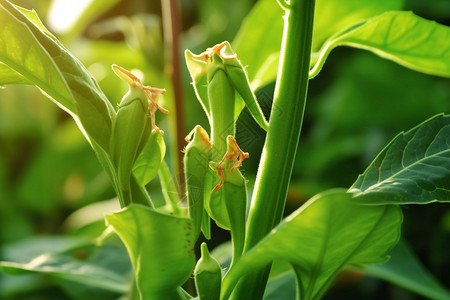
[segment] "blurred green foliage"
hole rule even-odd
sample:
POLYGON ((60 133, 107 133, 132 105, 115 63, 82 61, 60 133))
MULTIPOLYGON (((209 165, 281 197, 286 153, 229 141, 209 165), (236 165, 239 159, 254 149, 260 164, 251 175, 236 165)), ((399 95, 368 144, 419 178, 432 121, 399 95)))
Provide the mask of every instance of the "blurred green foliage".
MULTIPOLYGON (((387 142, 402 130, 407 130, 437 113, 450 112, 450 80, 417 73, 363 51, 345 48, 334 50, 320 74, 311 81, 304 126, 288 198, 288 211, 292 211, 316 193, 329 188, 349 186, 387 142)), ((114 193, 93 152, 71 118, 43 96, 35 87, 9 86, 0 91, 0 260, 7 259, 14 249, 22 248, 27 239, 34 239, 38 236, 70 233, 72 237, 94 238, 103 231, 103 214, 117 208, 115 202, 102 202, 114 197, 114 193), (81 218, 76 211, 85 208, 81 218), (88 205, 101 202, 102 207, 88 205)), ((159 1, 135 1, 117 1, 116 5, 87 13, 68 31, 59 33, 58 37, 87 67, 97 80, 109 99, 118 102, 126 90, 125 84, 119 84, 110 68, 113 63, 142 71, 145 76, 144 82, 169 90, 161 106, 174 109, 170 82, 165 72, 165 55, 161 25, 161 5, 159 1)), ((181 0, 182 34, 182 50, 188 48, 196 53, 222 40, 233 40, 243 20, 256 1, 181 0)), ((443 203, 424 206, 409 206, 405 208, 404 236, 426 267, 446 286, 450 286, 450 255, 444 251, 450 247, 450 211, 443 203)), ((90 298, 114 299, 116 294, 90 290, 84 291, 62 279, 33 275, 17 278, 0 274, 0 299, 85 299, 90 298)), ((409 292, 374 279, 351 273, 340 277, 325 299, 422 299, 409 292)), ((264 134, 244 110, 237 124, 237 139, 242 148, 250 153, 250 159, 244 162, 245 176, 251 180, 256 174, 264 134)), ((408 0, 403 8, 450 26, 450 3, 445 0, 431 1, 408 0)), ((190 85, 187 71, 184 67, 183 74, 187 131, 197 124, 207 127, 207 121, 190 85)), ((51 22, 43 16, 48 15, 53 1, 23 1, 14 4, 36 10, 47 26, 51 22)), ((274 86, 270 83, 256 91, 263 109, 269 107, 274 86)), ((169 120, 165 116, 159 126, 166 131, 168 151, 176 151, 171 140, 169 120)), ((62 242, 61 252, 73 248, 72 240, 62 242)), ((153 198, 162 196, 151 183, 149 189, 153 198)), ((56 240, 49 242, 55 248, 56 240)), ((117 254, 125 253, 121 247, 117 254)))

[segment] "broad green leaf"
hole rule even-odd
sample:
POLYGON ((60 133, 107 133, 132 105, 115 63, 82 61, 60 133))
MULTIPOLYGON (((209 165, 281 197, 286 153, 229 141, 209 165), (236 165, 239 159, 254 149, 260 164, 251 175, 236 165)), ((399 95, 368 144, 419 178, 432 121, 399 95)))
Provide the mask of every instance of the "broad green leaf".
POLYGON ((80 245, 80 239, 58 239, 49 238, 41 240, 37 239, 33 240, 28 243, 30 248, 27 253, 37 253, 37 249, 53 248, 53 250, 42 252, 38 255, 26 255, 27 251, 19 250, 22 254, 19 258, 18 253, 12 254, 16 261, 0 262, 0 269, 6 273, 12 275, 23 275, 31 273, 35 273, 46 274, 56 278, 59 278, 116 292, 125 293, 129 290, 128 273, 130 270, 130 264, 125 252, 116 246, 108 246, 98 247, 86 241, 80 245), (58 252, 58 248, 64 250, 58 252))
POLYGON ((43 26, 34 12, 23 13, 27 11, 19 8, 8 2, 3 0, 0 3, 0 62, 4 64, 34 84, 45 94, 63 109, 72 115, 78 123, 82 124, 81 130, 94 139, 104 149, 108 149, 111 130, 111 121, 114 110, 94 79, 82 64, 65 49, 43 26))
POLYGON ((29 10, 25 8, 15 5, 13 6, 18 10, 24 15, 36 26, 43 32, 51 38, 56 42, 59 43, 59 42, 55 36, 48 30, 42 22, 34 9, 29 10))
POLYGON ((228 242, 223 243, 216 247, 211 251, 211 255, 218 261, 222 268, 225 271, 230 267, 232 258, 232 245, 231 241, 226 241, 228 242))
POLYGON ((4 64, 0 62, 0 85, 2 86, 10 84, 29 84, 31 83, 22 76, 4 64))
POLYGON ((39 275, 35 274, 31 274, 26 276, 10 276, 0 272, 0 299, 14 299, 14 296, 18 295, 22 295, 33 292, 36 290, 42 289, 42 281, 39 275))
MULTIPOLYGON (((373 264, 364 266, 362 270, 367 274, 387 281, 391 283, 421 295, 428 299, 450 299, 450 292, 435 279, 421 264, 404 241, 402 240, 389 252, 390 260, 383 264, 373 264)), ((295 273, 284 266, 280 266, 281 273, 277 273, 268 283, 264 295, 264 300, 275 299, 295 299, 295 273)), ((273 264, 271 274, 274 273, 274 267, 280 264, 273 264)))
POLYGON ((11 4, 1 1, 0 6, 0 61, 36 85, 50 97, 54 101, 61 106, 67 111, 73 114, 75 113, 75 105, 72 96, 60 71, 57 67, 49 54, 44 48, 39 45, 39 42, 27 26, 14 16, 7 9, 14 10, 11 4))
POLYGON ((197 2, 197 11, 202 30, 202 35, 209 41, 213 41, 215 42, 223 40, 228 40, 232 38, 240 28, 240 24, 242 20, 248 13, 255 1, 251 0, 228 1, 218 0, 200 0, 197 2))
POLYGON ((161 213, 140 205, 133 204, 116 213, 106 215, 106 221, 120 237, 128 250, 135 271, 136 279, 141 299, 164 299, 175 294, 178 286, 182 285, 189 277, 195 266, 195 256, 193 250, 194 245, 192 225, 190 219, 178 217, 161 213))
MULTIPOLYGON (((241 61, 246 68, 253 88, 255 89, 275 80, 277 72, 278 61, 281 44, 283 28, 283 21, 282 17, 284 13, 280 6, 273 0, 259 0, 243 23, 235 39, 232 44, 241 61)), ((350 26, 374 16, 390 10, 398 10, 402 8, 404 0, 316 0, 316 4, 313 37, 313 51, 318 51, 326 40, 336 33, 350 26)))
POLYGON ((9 261, 23 263, 27 262, 30 258, 39 256, 44 253, 57 252, 59 253, 67 251, 74 248, 79 248, 89 243, 87 239, 78 237, 60 236, 39 236, 37 237, 32 237, 24 239, 11 243, 2 245, 2 259, 9 261))
POLYGON ((368 274, 388 281, 404 288, 415 292, 429 299, 443 300, 450 299, 450 292, 437 281, 420 263, 408 247, 405 242, 400 241, 397 246, 392 249, 390 253, 391 259, 384 264, 370 265, 366 266, 364 269, 368 274))
POLYGON ((360 202, 370 204, 423 204, 437 201, 450 202, 450 115, 438 115, 405 133, 401 133, 390 142, 375 159, 362 175, 360 175, 350 190, 360 202))
POLYGON ((287 271, 277 275, 277 276, 272 279, 268 281, 267 286, 264 293, 263 299, 266 300, 290 299, 295 299, 296 293, 296 284, 295 273, 291 271, 287 271))
MULTIPOLYGON (((275 53, 279 53, 281 42, 283 27, 283 11, 276 1, 270 0, 262 0, 257 2, 249 14, 244 21, 236 37, 232 43, 234 49, 242 63, 246 68, 250 82, 255 81, 256 75, 265 63, 269 56, 275 53)), ((275 73, 273 78, 275 78, 275 73)))
MULTIPOLYGON (((96 300, 100 299, 105 300, 116 300, 124 294, 123 292, 112 291, 99 288, 95 286, 90 285, 86 285, 82 283, 75 282, 63 279, 55 278, 55 282, 64 293, 65 296, 64 299, 79 300, 96 300)), ((39 293, 39 290, 38 290, 33 293, 39 293)), ((34 295, 31 292, 30 295, 34 295)))
POLYGON ((317 61, 310 73, 310 78, 318 74, 331 50, 339 46, 349 46, 370 51, 384 58, 389 59, 399 64, 417 71, 437 76, 450 77, 450 27, 439 24, 425 19, 415 15, 411 12, 401 12, 396 11, 385 13, 356 25, 345 30, 329 39, 316 56, 317 61))
POLYGON ((318 51, 326 40, 335 34, 353 25, 372 17, 387 11, 402 9, 404 0, 348 0, 344 1, 338 0, 317 0, 316 4, 314 26, 312 52, 318 51))
POLYGON ((340 191, 330 191, 318 195, 280 223, 270 234, 254 247, 244 254, 241 258, 229 271, 224 281, 224 295, 227 296, 241 276, 262 267, 275 260, 282 260, 290 262, 297 274, 299 283, 300 299, 317 299, 323 294, 333 278, 345 265, 356 265, 385 262, 388 258, 386 254, 399 240, 402 214, 398 206, 374 206, 360 205, 355 202, 351 194, 340 191))

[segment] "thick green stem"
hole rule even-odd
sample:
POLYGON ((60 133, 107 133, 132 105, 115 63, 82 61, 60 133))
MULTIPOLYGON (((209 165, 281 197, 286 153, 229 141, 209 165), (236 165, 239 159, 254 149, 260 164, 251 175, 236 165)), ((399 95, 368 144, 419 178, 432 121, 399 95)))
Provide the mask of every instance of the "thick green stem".
MULTIPOLYGON (((282 218, 290 179, 299 139, 304 112, 308 83, 308 76, 312 37, 314 9, 315 0, 291 0, 288 7, 284 18, 285 22, 278 74, 268 132, 262 154, 250 210, 247 228, 247 238, 244 253, 252 248, 278 224, 282 218)), ((262 297, 270 266, 267 266, 265 270, 257 274, 253 273, 243 279, 237 287, 235 295, 240 299, 257 299, 262 297)))

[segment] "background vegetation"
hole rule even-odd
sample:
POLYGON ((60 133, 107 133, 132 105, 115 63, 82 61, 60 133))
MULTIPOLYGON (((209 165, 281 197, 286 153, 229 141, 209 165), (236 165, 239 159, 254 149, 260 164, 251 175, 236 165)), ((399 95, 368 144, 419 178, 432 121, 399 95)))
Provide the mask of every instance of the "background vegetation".
MULTIPOLYGON (((93 152, 71 118, 48 100, 35 87, 9 86, 0 91, 0 260, 10 260, 16 255, 41 253, 43 249, 65 247, 66 241, 59 235, 69 233, 75 236, 96 237, 104 228, 102 214, 118 208, 114 193, 93 152), (38 236, 42 242, 41 249, 27 247, 28 243, 38 236)), ((318 192, 329 188, 349 186, 387 142, 402 130, 406 130, 437 113, 450 111, 450 80, 418 73, 360 50, 341 48, 332 53, 319 76, 311 81, 303 131, 288 197, 288 213, 318 192)), ((102 8, 92 7, 77 17, 73 8, 57 6, 58 1, 30 1, 14 1, 21 6, 35 9, 52 32, 87 66, 109 98, 119 101, 126 90, 111 71, 111 64, 116 63, 129 69, 136 68, 144 72, 146 83, 168 89, 162 106, 172 109, 174 92, 168 77, 168 52, 164 45, 160 1, 100 1, 102 8), (60 28, 63 21, 69 21, 68 16, 74 17, 73 23, 60 28)), ((255 1, 183 0, 181 4, 181 50, 188 48, 196 53, 223 40, 232 41, 255 1)), ((446 204, 432 204, 425 206, 404 206, 403 235, 423 264, 446 286, 450 287, 450 257, 446 249, 450 248, 450 212, 446 204)), ((26 278, 0 275, 0 299, 94 299, 97 293, 91 289, 84 294, 77 285, 51 277, 31 275, 26 278)), ((324 299, 422 299, 416 295, 363 274, 346 271, 337 280, 333 288, 324 299)), ((255 175, 263 140, 263 134, 244 111, 238 122, 237 139, 240 146, 250 153, 250 159, 244 162, 245 175, 251 181, 255 175)), ((445 0, 426 1, 410 0, 405 2, 405 9, 450 26, 450 3, 445 0)), ((186 133, 197 124, 207 127, 207 121, 193 93, 187 71, 183 64, 182 75, 186 133)), ((169 114, 160 121, 160 127, 165 131, 169 162, 173 165, 178 151, 169 114)), ((118 243, 112 252, 119 258, 103 263, 113 265, 117 273, 130 269, 128 263, 116 264, 126 254, 118 243)), ((270 103, 274 84, 268 84, 256 92, 263 104, 270 103)), ((149 190, 153 199, 161 197, 160 191, 150 185, 149 190)), ((212 241, 216 246, 228 238, 224 232, 222 237, 212 241)), ((87 253, 75 253, 82 259, 87 253)))

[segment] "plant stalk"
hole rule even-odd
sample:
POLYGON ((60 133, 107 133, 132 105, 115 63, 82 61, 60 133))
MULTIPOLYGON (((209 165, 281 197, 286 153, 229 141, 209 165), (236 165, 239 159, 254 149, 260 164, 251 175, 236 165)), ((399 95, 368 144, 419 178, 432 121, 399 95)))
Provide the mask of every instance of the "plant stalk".
MULTIPOLYGON (((169 53, 168 63, 166 67, 166 71, 171 79, 174 95, 174 99, 175 117, 171 117, 172 125, 175 129, 174 145, 171 155, 174 161, 173 165, 175 174, 176 174, 180 189, 184 189, 185 188, 183 172, 183 153, 179 150, 184 148, 185 142, 184 138, 186 134, 184 113, 185 113, 182 83, 180 49, 180 43, 179 39, 181 27, 181 17, 178 5, 178 0, 162 0, 161 2, 163 17, 164 40, 169 53)), ((179 194, 184 195, 185 190, 181 190, 179 194)))
MULTIPOLYGON (((315 1, 311 0, 292 0, 288 3, 283 2, 285 11, 283 37, 281 49, 278 73, 268 132, 260 162, 247 225, 247 237, 244 250, 244 254, 260 241, 279 223, 283 216, 288 188, 301 131, 307 93, 315 1)), ((257 274, 253 273, 243 278, 237 286, 235 292, 236 299, 257 299, 262 297, 270 269, 270 265, 257 274)))

